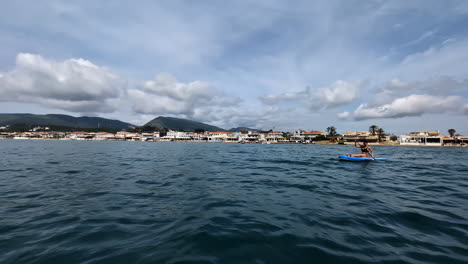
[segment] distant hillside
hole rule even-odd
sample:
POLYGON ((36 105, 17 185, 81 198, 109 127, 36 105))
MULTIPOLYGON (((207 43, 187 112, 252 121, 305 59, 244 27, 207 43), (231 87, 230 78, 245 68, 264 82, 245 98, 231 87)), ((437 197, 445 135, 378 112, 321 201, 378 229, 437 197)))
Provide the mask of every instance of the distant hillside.
POLYGON ((214 126, 209 125, 204 123, 194 121, 185 119, 169 117, 163 117, 161 116, 156 118, 145 124, 145 126, 150 126, 155 127, 160 129, 165 128, 172 130, 176 130, 193 131, 196 129, 202 129, 208 131, 225 131, 224 129, 214 126))
POLYGON ((232 128, 228 131, 231 132, 240 132, 241 130, 250 131, 259 131, 261 130, 252 128, 244 127, 235 127, 237 128, 232 128))
POLYGON ((89 117, 85 116, 81 117, 75 117, 67 115, 53 114, 42 115, 26 114, 0 114, 0 126, 9 125, 15 125, 19 124, 26 125, 57 126, 65 127, 78 128, 105 128, 120 129, 118 130, 134 127, 134 125, 117 120, 113 120, 104 118, 96 117, 89 117))

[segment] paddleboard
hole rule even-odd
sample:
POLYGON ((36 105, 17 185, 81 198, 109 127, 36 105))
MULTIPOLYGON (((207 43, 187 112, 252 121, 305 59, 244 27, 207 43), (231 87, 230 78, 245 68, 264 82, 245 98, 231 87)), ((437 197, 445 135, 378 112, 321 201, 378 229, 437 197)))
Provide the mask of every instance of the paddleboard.
POLYGON ((340 155, 339 158, 340 160, 351 161, 385 161, 388 159, 384 158, 379 158, 371 159, 373 158, 368 158, 352 157, 344 155, 340 155))

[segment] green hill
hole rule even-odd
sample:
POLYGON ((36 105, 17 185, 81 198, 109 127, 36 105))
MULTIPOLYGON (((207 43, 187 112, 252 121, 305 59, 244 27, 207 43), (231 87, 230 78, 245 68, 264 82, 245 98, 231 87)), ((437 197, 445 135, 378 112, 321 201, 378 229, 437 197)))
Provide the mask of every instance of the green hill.
POLYGON ((145 126, 150 126, 161 129, 166 128, 172 130, 194 131, 196 129, 202 129, 208 131, 225 131, 224 129, 199 122, 194 121, 185 119, 169 117, 163 117, 161 116, 156 118, 145 124, 145 126))
POLYGON ((117 120, 108 119, 99 117, 89 117, 85 116, 81 117, 75 117, 67 115, 55 114, 40 115, 30 114, 0 114, 0 126, 11 125, 29 125, 52 126, 57 126, 75 128, 107 128, 118 129, 120 130, 129 128, 134 127, 134 125, 117 120))

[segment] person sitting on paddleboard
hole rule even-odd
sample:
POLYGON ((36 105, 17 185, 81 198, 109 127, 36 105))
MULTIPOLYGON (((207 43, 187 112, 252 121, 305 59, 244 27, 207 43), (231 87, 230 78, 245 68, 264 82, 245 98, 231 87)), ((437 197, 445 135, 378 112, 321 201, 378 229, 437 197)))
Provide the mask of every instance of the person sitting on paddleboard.
POLYGON ((349 154, 347 155, 353 157, 366 158, 375 158, 373 149, 368 145, 367 141, 363 140, 363 144, 358 143, 358 142, 356 139, 354 146, 361 149, 361 154, 355 154, 351 155, 349 154))

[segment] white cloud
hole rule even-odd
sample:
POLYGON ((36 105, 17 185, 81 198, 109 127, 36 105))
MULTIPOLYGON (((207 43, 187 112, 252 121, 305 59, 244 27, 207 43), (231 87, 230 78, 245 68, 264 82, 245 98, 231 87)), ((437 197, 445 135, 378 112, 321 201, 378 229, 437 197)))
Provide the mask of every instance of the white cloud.
POLYGON ((403 81, 399 79, 394 79, 387 82, 380 88, 372 90, 371 93, 374 97, 372 102, 377 105, 381 105, 390 103, 396 99, 408 96, 414 94, 422 94, 438 96, 462 95, 464 91, 468 91, 468 79, 456 79, 452 77, 444 76, 442 77, 419 81, 403 81))
POLYGON ((176 117, 185 118, 207 123, 224 128, 228 128, 242 126, 254 128, 262 128, 276 119, 281 112, 278 107, 266 107, 260 108, 246 105, 240 98, 225 93, 218 88, 206 82, 199 81, 187 82, 181 82, 171 75, 166 73, 156 75, 154 80, 144 82, 142 86, 137 89, 132 89, 127 92, 133 103, 133 110, 147 119, 160 115, 167 115, 176 117))
POLYGON ((466 100, 462 97, 458 96, 448 96, 416 95, 411 95, 406 97, 395 99, 392 103, 375 106, 369 106, 365 104, 361 104, 354 112, 353 115, 354 119, 359 120, 382 118, 395 118, 411 116, 419 116, 428 113, 438 114, 447 113, 463 113, 463 109, 466 104, 466 100))
POLYGON ((323 110, 343 105, 350 104, 358 98, 360 88, 365 82, 354 82, 354 83, 338 80, 329 86, 313 90, 307 88, 303 91, 288 93, 283 93, 275 95, 269 95, 258 98, 264 103, 270 105, 278 104, 282 102, 293 101, 297 101, 309 108, 315 110, 319 109, 323 110))
POLYGON ((317 91, 317 97, 318 103, 324 105, 325 107, 330 106, 336 106, 348 104, 354 101, 358 97, 359 91, 359 87, 363 84, 362 82, 352 83, 347 82, 338 80, 329 87, 322 88, 317 91))
POLYGON ((402 47, 406 46, 410 46, 418 44, 428 39, 429 38, 433 37, 436 33, 436 31, 430 30, 425 32, 419 37, 400 46, 402 46, 402 47))
POLYGON ((0 77, 0 101, 21 102, 40 104, 54 108, 73 112, 86 113, 112 112, 117 109, 121 93, 126 84, 122 79, 105 68, 97 66, 89 61, 82 59, 70 59, 63 61, 56 61, 45 58, 39 55, 21 53, 17 55, 15 67, 10 71, 3 73, 0 77))
POLYGON ((337 115, 339 119, 343 119, 344 120, 349 118, 350 117, 350 113, 346 111, 344 112, 338 113, 337 115))
POLYGON ((199 120, 213 121, 217 118, 214 113, 222 111, 222 109, 237 107, 241 101, 238 97, 228 96, 217 88, 205 82, 199 81, 195 81, 186 83, 180 82, 170 74, 165 73, 157 75, 155 79, 150 81, 146 81, 139 89, 132 89, 128 91, 129 96, 133 103, 133 109, 137 114, 170 115, 174 115, 189 118, 195 118, 199 120))
POLYGON ((456 39, 441 41, 433 44, 426 49, 410 54, 404 57, 400 63, 388 68, 383 75, 390 76, 399 76, 399 78, 410 79, 423 76, 426 77, 431 75, 434 79, 439 78, 444 78, 444 76, 451 76, 459 79, 465 76, 468 72, 465 66, 468 58, 468 39, 464 38, 460 39, 456 39))
MULTIPOLYGON (((262 94, 265 103, 286 109, 287 101, 293 107, 302 106, 297 115, 273 119, 292 126, 302 126, 302 120, 312 123, 322 121, 326 115, 332 119, 322 122, 336 122, 337 112, 353 111, 345 104, 369 102, 370 107, 391 104, 394 100, 416 94, 423 94, 445 97, 453 94, 468 98, 467 89, 450 90, 448 82, 440 83, 431 91, 420 86, 429 76, 435 80, 443 75, 459 81, 467 76, 468 42, 463 22, 468 10, 468 1, 431 1, 423 5, 418 1, 370 1, 357 5, 347 1, 299 1, 292 4, 283 1, 246 1, 227 3, 206 2, 188 5, 180 1, 127 3, 93 2, 66 2, 53 0, 42 3, 30 2, 27 9, 17 1, 5 2, 0 10, 1 38, 0 67, 3 71, 16 54, 24 50, 46 56, 64 58, 85 56, 93 61, 110 65, 136 83, 142 83, 141 87, 131 91, 140 103, 134 108, 151 116, 155 113, 166 113, 222 122, 232 115, 243 115, 241 122, 252 122, 243 117, 255 118, 253 114, 220 105, 197 83, 189 90, 190 80, 205 80, 220 89, 234 92, 245 100, 244 109, 264 113, 254 98, 262 94), (151 91, 154 84, 145 89, 142 80, 149 80, 156 68, 176 74, 185 81, 181 87, 151 91), (391 88, 381 92, 363 87, 356 89, 346 89, 344 84, 333 89, 334 80, 367 80, 374 84, 380 84, 392 79, 402 82, 390 84, 391 88), (201 99, 185 96, 188 91, 196 92, 201 99), (303 89, 309 84, 325 89, 303 89), (315 110, 322 110, 319 115, 312 115, 315 110), (342 105, 340 111, 329 110, 342 105)), ((83 101, 64 101, 61 94, 54 97, 41 97, 41 104, 56 107, 79 110, 100 107, 99 99, 95 105, 82 106, 83 101)), ((122 107, 118 118, 133 120, 141 116, 122 107)), ((104 99, 109 112, 116 107, 109 99, 104 99)), ((36 101, 24 96, 13 99, 22 102, 36 101)), ((8 104, 0 104, 0 110, 11 108, 8 104)), ((11 100, 0 93, 0 100, 11 100)), ((24 104, 17 109, 27 109, 28 105, 24 104)), ((219 99, 227 97, 216 94, 219 99)))
POLYGON ((143 83, 142 91, 152 94, 177 100, 183 101, 192 100, 196 98, 199 100, 204 99, 208 99, 214 95, 219 94, 219 90, 214 87, 208 83, 200 81, 196 81, 187 83, 182 83, 177 81, 175 77, 167 73, 163 73, 156 76, 154 80, 147 81, 143 83))

